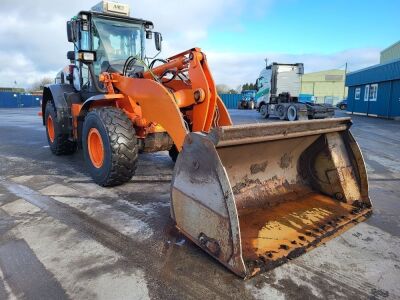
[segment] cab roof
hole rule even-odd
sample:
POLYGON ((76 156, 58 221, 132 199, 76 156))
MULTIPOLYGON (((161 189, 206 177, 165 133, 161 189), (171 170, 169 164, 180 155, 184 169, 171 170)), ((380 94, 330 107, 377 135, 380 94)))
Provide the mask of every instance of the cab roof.
POLYGON ((78 14, 78 15, 85 14, 96 16, 104 17, 112 19, 123 20, 129 21, 133 23, 136 23, 150 26, 154 26, 153 23, 153 22, 146 20, 137 18, 133 18, 129 16, 119 15, 117 14, 103 13, 92 11, 80 11, 78 14))

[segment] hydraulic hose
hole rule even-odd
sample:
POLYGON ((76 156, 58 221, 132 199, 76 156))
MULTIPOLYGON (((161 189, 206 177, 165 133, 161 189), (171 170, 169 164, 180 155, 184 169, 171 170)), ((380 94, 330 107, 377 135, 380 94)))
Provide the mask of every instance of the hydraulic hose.
POLYGON ((90 62, 90 64, 87 64, 89 71, 93 84, 93 85, 97 92, 102 93, 107 93, 107 90, 100 87, 99 84, 98 80, 95 75, 94 72, 93 66, 90 62))

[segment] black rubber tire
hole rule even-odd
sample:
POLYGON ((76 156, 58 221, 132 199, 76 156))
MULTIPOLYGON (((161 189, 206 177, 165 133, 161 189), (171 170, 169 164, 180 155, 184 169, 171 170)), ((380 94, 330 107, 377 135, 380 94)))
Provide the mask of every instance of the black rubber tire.
POLYGON ((287 118, 290 121, 296 121, 298 118, 297 108, 294 105, 290 105, 287 109, 287 114, 286 112, 287 118))
POLYGON ((70 140, 68 134, 61 133, 61 125, 57 118, 57 114, 56 110, 52 101, 48 101, 46 105, 45 112, 45 120, 46 134, 49 146, 53 154, 58 155, 65 155, 72 154, 77 150, 77 145, 75 141, 70 140), (48 120, 49 114, 53 122, 54 132, 55 136, 53 141, 50 140, 48 129, 48 120))
POLYGON ((284 105, 277 105, 276 112, 276 114, 281 120, 285 120, 287 117, 287 113, 286 109, 284 105))
POLYGON ((262 104, 260 108, 260 113, 263 118, 267 118, 269 117, 268 110, 268 106, 266 104, 262 104))
POLYGON ((177 158, 179 154, 179 152, 176 147, 175 144, 174 144, 172 148, 169 151, 169 155, 173 162, 176 162, 177 158))
POLYGON ((93 180, 100 186, 117 186, 129 181, 134 174, 136 169, 139 149, 138 143, 133 125, 131 121, 123 111, 113 107, 104 107, 90 111, 85 118, 82 133, 82 142, 85 161, 93 180), (88 135, 91 128, 96 128, 100 135, 103 143, 104 155, 104 160, 100 168, 95 167, 92 162, 88 150, 88 135))
POLYGON ((340 109, 342 110, 346 110, 347 109, 346 105, 342 105, 344 104, 340 105, 340 109))

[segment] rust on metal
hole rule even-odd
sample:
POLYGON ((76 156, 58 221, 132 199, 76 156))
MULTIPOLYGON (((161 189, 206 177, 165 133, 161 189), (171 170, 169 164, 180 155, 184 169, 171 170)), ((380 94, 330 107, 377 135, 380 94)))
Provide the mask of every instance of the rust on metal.
POLYGON ((367 207, 361 208, 355 213, 353 206, 333 200, 332 198, 319 194, 311 193, 296 201, 288 201, 280 204, 272 208, 264 209, 258 209, 254 208, 246 211, 242 211, 242 215, 239 215, 243 254, 244 259, 248 268, 254 268, 255 266, 264 271, 269 270, 283 262, 292 259, 313 248, 323 240, 333 235, 346 225, 352 225, 354 221, 367 215, 371 211, 367 207))
POLYGON ((371 204, 368 194, 368 185, 364 162, 360 151, 349 130, 351 123, 349 118, 325 120, 246 125, 216 128, 210 134, 190 133, 176 163, 172 184, 172 215, 181 231, 205 251, 239 276, 248 278, 260 272, 267 271, 301 255, 363 220, 371 213, 371 204))

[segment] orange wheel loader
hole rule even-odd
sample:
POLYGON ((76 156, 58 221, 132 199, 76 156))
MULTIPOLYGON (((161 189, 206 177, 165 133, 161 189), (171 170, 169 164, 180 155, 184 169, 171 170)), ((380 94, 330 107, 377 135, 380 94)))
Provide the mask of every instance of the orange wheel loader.
POLYGON ((128 5, 104 1, 89 11, 82 11, 67 23, 67 34, 74 50, 67 53, 70 64, 57 75, 56 82, 43 88, 42 117, 51 151, 56 155, 71 154, 78 148, 82 148, 87 167, 94 181, 101 186, 113 186, 125 183, 134 175, 139 152, 169 151, 171 158, 176 161, 171 188, 171 215, 180 231, 205 251, 239 276, 247 278, 280 265, 308 251, 366 218, 371 212, 366 170, 361 152, 350 131, 351 120, 346 118, 244 125, 234 126, 227 110, 219 97, 204 53, 196 47, 166 59, 148 59, 145 54, 145 41, 154 37, 156 50, 161 51, 162 35, 153 31, 153 22, 130 17, 128 5))

